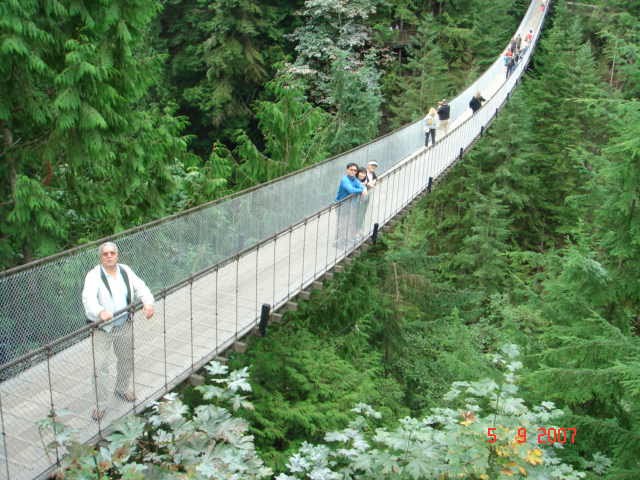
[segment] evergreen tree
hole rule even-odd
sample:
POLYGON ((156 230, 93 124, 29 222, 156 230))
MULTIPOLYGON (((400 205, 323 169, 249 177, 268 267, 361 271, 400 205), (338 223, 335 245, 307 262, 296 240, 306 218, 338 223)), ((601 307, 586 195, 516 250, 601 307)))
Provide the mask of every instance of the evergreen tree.
POLYGON ((416 35, 412 38, 407 50, 408 59, 406 64, 401 64, 396 75, 385 75, 385 97, 391 99, 388 108, 392 116, 391 127, 397 127, 424 116, 430 107, 434 106, 438 100, 449 95, 453 89, 453 83, 437 41, 439 27, 432 16, 425 16, 418 24, 416 35))
POLYGON ((179 135, 184 125, 182 120, 174 117, 170 107, 143 106, 146 93, 158 76, 160 63, 158 56, 140 57, 149 24, 160 8, 159 2, 91 1, 63 1, 43 4, 30 0, 23 2, 3 2, 0 6, 0 35, 3 39, 0 51, 0 118, 3 134, 3 151, 7 161, 2 163, 3 195, 8 200, 1 205, 3 249, 12 253, 2 258, 5 265, 52 253, 59 248, 93 237, 110 233, 167 211, 165 199, 172 186, 168 162, 184 154, 186 143, 179 135))
MULTIPOLYGON (((627 101, 615 107, 610 102, 611 108, 615 108, 619 119, 616 123, 617 132, 603 151, 602 163, 598 169, 599 176, 594 179, 594 192, 592 206, 596 209, 595 217, 596 227, 593 240, 596 246, 605 256, 607 265, 612 275, 612 287, 609 291, 609 300, 619 307, 618 314, 629 320, 638 316, 638 308, 640 304, 640 109, 640 101, 627 101)), ((619 327, 627 331, 631 324, 625 322, 619 327)))
POLYGON ((575 224, 578 214, 573 204, 565 203, 564 198, 580 193, 580 185, 584 185, 589 177, 589 165, 583 163, 585 156, 574 154, 579 147, 590 152, 597 150, 597 143, 606 138, 609 115, 602 102, 608 95, 598 79, 598 72, 589 43, 583 41, 581 25, 566 8, 559 6, 555 24, 547 39, 542 42, 540 54, 536 58, 536 73, 531 83, 528 107, 535 120, 532 126, 538 139, 533 172, 545 186, 540 206, 547 211, 547 223, 554 231, 565 233, 570 229, 566 226, 575 224), (588 102, 576 101, 588 97, 588 102))
POLYGON ((499 199, 501 193, 494 187, 486 196, 478 192, 474 196, 472 204, 467 214, 469 217, 470 231, 463 241, 460 249, 452 260, 453 265, 458 266, 465 272, 469 272, 477 282, 477 286, 488 294, 495 293, 505 286, 505 279, 508 275, 509 268, 506 256, 509 249, 507 242, 509 234, 509 222, 506 216, 507 209, 499 199))
POLYGON ((351 64, 345 52, 338 52, 331 69, 331 75, 328 85, 329 97, 326 102, 334 109, 335 115, 333 122, 334 132, 330 149, 334 153, 338 153, 367 142, 377 136, 380 121, 382 97, 379 86, 379 74, 371 58, 367 58, 364 64, 356 65, 351 64))
MULTIPOLYGON (((581 442, 575 451, 566 454, 575 463, 578 455, 585 456, 597 449, 603 451, 614 459, 614 470, 621 474, 618 478, 634 478, 621 472, 637 471, 637 460, 640 453, 638 441, 640 426, 637 408, 630 408, 637 397, 626 383, 624 371, 637 363, 640 356, 640 346, 636 340, 606 320, 594 310, 594 306, 602 301, 611 285, 608 271, 588 253, 577 247, 570 247, 555 259, 551 255, 548 261, 560 266, 559 272, 547 281, 538 305, 545 317, 553 322, 542 335, 543 347, 532 359, 537 368, 527 379, 528 386, 540 398, 547 398, 570 410, 567 421, 581 432, 581 442)), ((550 265, 549 271, 557 269, 550 265)))

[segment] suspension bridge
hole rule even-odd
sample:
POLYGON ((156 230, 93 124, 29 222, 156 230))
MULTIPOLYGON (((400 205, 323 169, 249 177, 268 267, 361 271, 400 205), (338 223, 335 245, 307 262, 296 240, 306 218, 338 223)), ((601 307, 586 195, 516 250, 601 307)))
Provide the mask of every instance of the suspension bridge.
MULTIPOLYGON (((85 273, 98 262, 97 246, 102 240, 0 273, 0 361, 0 480, 42 478, 58 463, 64 452, 44 449, 50 438, 43 437, 36 423, 53 413, 74 430, 79 441, 96 441, 108 433, 118 418, 143 410, 256 327, 265 303, 273 312, 332 269, 370 236, 376 226, 382 227, 424 191, 474 144, 498 113, 524 73, 539 36, 546 12, 537 0, 532 0, 517 31, 523 36, 532 28, 535 38, 510 77, 506 78, 502 55, 472 85, 450 102, 451 118, 448 133, 438 132, 437 144, 425 149, 421 120, 329 160, 237 194, 125 232, 108 239, 118 243, 121 262, 130 265, 151 288, 156 298, 156 316, 148 320, 138 311, 133 318, 133 384, 136 401, 131 404, 114 396, 101 405, 95 384, 98 359, 94 343, 97 326, 86 324, 80 298, 85 273), (347 163, 365 164, 375 159, 383 173, 364 207, 353 197, 334 204, 335 189, 347 163), (467 103, 478 90, 488 101, 472 116, 467 103), (95 422, 90 413, 96 408, 106 408, 106 416, 95 422), (356 211, 365 218, 359 231, 352 220, 356 211)), ((112 391, 116 373, 113 367, 106 387, 112 391)))

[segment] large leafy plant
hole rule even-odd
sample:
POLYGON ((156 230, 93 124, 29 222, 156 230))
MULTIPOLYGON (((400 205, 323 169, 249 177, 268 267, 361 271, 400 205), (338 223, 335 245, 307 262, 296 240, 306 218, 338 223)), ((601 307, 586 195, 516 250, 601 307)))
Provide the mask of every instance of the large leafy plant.
MULTIPOLYGON (((492 360, 505 369, 500 383, 490 379, 473 382, 455 382, 445 399, 450 405, 444 408, 435 408, 425 419, 403 418, 395 430, 372 428, 381 415, 367 404, 357 404, 352 411, 358 414, 345 429, 325 435, 326 445, 304 444, 289 460, 286 472, 277 476, 276 480, 411 479, 445 479, 462 478, 472 480, 523 478, 534 480, 578 480, 588 476, 562 461, 556 451, 564 446, 558 443, 550 446, 539 445, 533 433, 541 426, 552 427, 564 414, 549 401, 531 409, 517 396, 516 373, 523 365, 517 360, 519 353, 516 345, 507 345, 492 360), (522 428, 531 433, 524 438, 522 428)), ((154 405, 147 418, 130 416, 117 425, 104 446, 94 447, 72 441, 69 430, 53 419, 40 422, 43 430, 50 428, 55 435, 48 447, 66 451, 60 473, 66 479, 117 478, 131 480, 158 479, 258 479, 273 475, 256 453, 252 436, 247 435, 248 423, 232 414, 240 408, 253 408, 244 394, 251 391, 247 367, 229 373, 226 366, 213 362, 206 367, 212 382, 196 388, 211 403, 190 408, 173 393, 154 405)), ((610 462, 603 455, 595 454, 593 460, 583 465, 597 477, 605 471, 610 462)))
MULTIPOLYGON (((451 406, 435 409, 425 419, 403 418, 395 430, 373 429, 370 423, 381 416, 369 406, 359 405, 352 410, 358 414, 345 430, 328 433, 324 440, 331 446, 306 444, 288 461, 288 472, 279 475, 276 480, 295 480, 384 479, 388 478, 445 480, 457 478, 479 480, 518 478, 527 478, 531 480, 574 480, 586 478, 587 473, 578 471, 561 461, 556 451, 564 447, 557 442, 552 446, 538 445, 536 433, 539 427, 554 427, 563 414, 552 402, 545 402, 531 409, 517 396, 516 371, 523 366, 517 359, 519 353, 516 345, 507 345, 492 359, 506 370, 500 382, 489 379, 473 382, 455 382, 445 399, 451 406), (496 434, 496 440, 489 436, 489 432, 496 434), (529 433, 525 438, 523 434, 522 427, 529 433)), ((592 462, 586 462, 584 466, 598 475, 606 469, 609 460, 597 453, 592 462)))
POLYGON ((65 479, 108 479, 119 478, 128 480, 157 479, 257 479, 270 476, 271 472, 257 455, 254 448, 253 437, 247 434, 248 424, 242 419, 234 416, 231 412, 241 408, 253 408, 243 394, 252 390, 248 380, 248 369, 237 370, 229 373, 227 367, 217 362, 212 362, 206 368, 212 383, 196 387, 210 403, 191 409, 174 393, 167 394, 162 401, 153 405, 147 417, 129 416, 117 425, 104 446, 96 447, 84 445, 72 440, 68 429, 55 420, 47 420, 41 423, 41 428, 55 434, 48 446, 67 452, 59 472, 65 479), (226 403, 231 409, 223 407, 226 403))

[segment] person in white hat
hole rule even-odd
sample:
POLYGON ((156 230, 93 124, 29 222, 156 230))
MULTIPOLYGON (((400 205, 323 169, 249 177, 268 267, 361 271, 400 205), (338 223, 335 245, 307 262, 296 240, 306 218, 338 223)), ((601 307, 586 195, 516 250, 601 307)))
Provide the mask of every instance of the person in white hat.
POLYGON ((374 160, 367 162, 367 188, 371 188, 375 185, 377 180, 377 176, 375 172, 378 166, 378 163, 374 160))

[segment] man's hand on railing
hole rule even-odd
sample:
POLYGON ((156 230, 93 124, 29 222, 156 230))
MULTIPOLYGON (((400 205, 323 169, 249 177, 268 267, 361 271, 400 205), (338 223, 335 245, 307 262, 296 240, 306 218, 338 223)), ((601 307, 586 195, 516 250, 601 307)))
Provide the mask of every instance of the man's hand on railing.
POLYGON ((154 309, 153 305, 149 304, 147 304, 143 306, 143 311, 146 318, 149 319, 154 316, 154 309))
POLYGON ((109 320, 113 318, 113 313, 109 311, 105 310, 102 310, 99 314, 99 318, 100 320, 105 321, 109 320))

